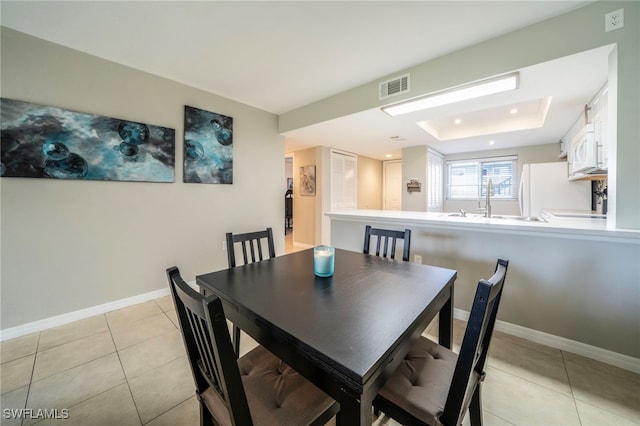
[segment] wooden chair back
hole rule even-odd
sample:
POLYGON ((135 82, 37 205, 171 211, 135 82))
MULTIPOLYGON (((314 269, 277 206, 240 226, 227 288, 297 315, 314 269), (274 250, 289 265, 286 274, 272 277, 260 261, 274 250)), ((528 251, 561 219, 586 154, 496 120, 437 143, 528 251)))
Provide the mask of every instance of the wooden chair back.
MULTIPOLYGON (((238 234, 226 233, 226 238, 228 262, 229 269, 237 266, 235 253, 236 243, 238 243, 241 249, 244 265, 264 260, 267 254, 269 259, 275 257, 275 248, 272 228, 270 227, 265 230, 238 234), (266 244, 267 253, 263 254, 263 243, 266 244)), ((238 357, 240 353, 240 347, 241 331, 239 327, 234 326, 233 331, 233 346, 238 357)))
POLYGON ((364 243, 363 253, 370 254, 370 250, 371 236, 377 237, 375 255, 380 256, 382 247, 382 257, 390 257, 391 259, 395 259, 396 243, 398 239, 402 239, 404 244, 403 247, 403 261, 410 261, 410 246, 411 232, 408 228, 403 231, 391 230, 377 228, 373 228, 369 225, 366 225, 364 243), (391 246, 389 251, 389 242, 391 246))
POLYGON ((200 396, 210 387, 214 390, 227 407, 233 424, 244 425, 252 425, 252 420, 238 365, 229 334, 223 309, 220 299, 214 296, 204 296, 193 289, 181 278, 178 268, 173 267, 166 270, 190 365, 196 386, 196 395, 200 401, 201 424, 216 424, 200 396))
MULTIPOLYGON (((479 281, 452 380, 443 413, 440 418, 443 424, 450 425, 459 425, 470 404, 478 404, 474 409, 469 411, 470 416, 481 416, 481 410, 479 398, 480 393, 476 389, 485 376, 484 368, 500 302, 509 261, 502 259, 498 259, 494 275, 490 279, 479 281), (471 400, 478 397, 476 401, 471 400)), ((471 418, 471 424, 480 424, 480 418, 471 418)))
POLYGON ((228 262, 229 268, 236 267, 237 263, 236 261, 235 244, 239 242, 242 250, 242 258, 245 264, 252 263, 264 260, 266 255, 270 258, 275 257, 275 248, 272 228, 268 227, 266 230, 239 234, 227 233, 226 236, 228 262), (266 242, 267 253, 263 255, 263 241, 266 242))

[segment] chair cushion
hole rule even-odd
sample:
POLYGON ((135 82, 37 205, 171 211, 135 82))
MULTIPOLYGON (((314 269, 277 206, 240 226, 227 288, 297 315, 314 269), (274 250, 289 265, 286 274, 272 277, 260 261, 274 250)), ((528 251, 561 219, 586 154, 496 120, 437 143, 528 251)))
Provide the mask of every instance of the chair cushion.
MULTIPOLYGON (((259 345, 254 349, 239 359, 238 364, 254 425, 306 425, 310 424, 336 403, 336 402, 278 358, 259 345)), ((231 424, 230 417, 224 403, 218 394, 210 387, 202 396, 212 415, 223 425, 231 424)))
POLYGON ((439 418, 443 411, 458 357, 458 355, 424 337, 420 338, 408 353, 403 361, 382 388, 378 395, 380 397, 429 425, 441 425, 439 418))

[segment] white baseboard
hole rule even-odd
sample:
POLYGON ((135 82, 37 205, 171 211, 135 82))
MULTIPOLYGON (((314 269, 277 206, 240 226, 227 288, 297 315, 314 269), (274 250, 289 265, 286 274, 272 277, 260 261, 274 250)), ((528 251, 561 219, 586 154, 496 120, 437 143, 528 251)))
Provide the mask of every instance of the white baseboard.
POLYGON ((62 325, 93 316, 116 310, 169 295, 169 287, 154 291, 131 297, 114 301, 64 314, 32 322, 18 326, 0 330, 0 341, 3 341, 62 325))
MULTIPOLYGON (((497 320, 495 326, 495 330, 540 344, 582 356, 640 374, 640 359, 576 341, 506 322, 497 320)), ((454 309, 454 318, 467 321, 469 317, 469 312, 458 309, 454 309)))
POLYGON ((295 242, 294 240, 293 245, 294 247, 307 248, 313 248, 314 246, 315 245, 305 244, 307 243, 295 242))

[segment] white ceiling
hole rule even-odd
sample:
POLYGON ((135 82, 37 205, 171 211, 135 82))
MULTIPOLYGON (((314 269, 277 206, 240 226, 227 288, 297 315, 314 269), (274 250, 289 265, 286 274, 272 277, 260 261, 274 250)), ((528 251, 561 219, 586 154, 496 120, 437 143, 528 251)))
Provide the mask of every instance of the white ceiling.
MULTIPOLYGON (((8 1, 2 0, 0 19, 2 25, 100 57, 192 86, 277 114, 283 113, 465 47, 515 30, 583 6, 592 1, 357 1, 307 1, 273 2, 220 1, 180 2, 8 1)), ((521 86, 516 95, 502 94, 460 105, 432 110, 429 116, 418 113, 392 119, 376 109, 290 132, 286 136, 286 151, 317 145, 327 145, 380 159, 390 152, 397 158, 403 146, 428 144, 445 153, 484 149, 488 139, 466 138, 439 142, 415 124, 419 120, 453 117, 513 103, 524 103, 547 96, 553 97, 544 127, 535 131, 520 131, 493 135, 494 148, 516 144, 526 145, 556 141, 571 124, 572 118, 606 80, 606 50, 600 50, 521 71, 521 86)))
POLYGON ((287 133, 287 147, 293 151, 331 141, 331 146, 358 153, 366 152, 369 157, 385 160, 387 154, 393 154, 392 160, 400 157, 402 147, 427 145, 444 154, 449 154, 552 143, 558 142, 576 120, 587 104, 607 81, 608 59, 612 46, 607 46, 555 60, 520 69, 520 89, 396 117, 391 117, 377 108, 293 131, 287 133), (416 123, 431 120, 444 129, 442 134, 458 132, 467 126, 471 127, 470 132, 480 136, 464 137, 460 135, 451 140, 438 140, 416 123), (526 130, 507 131, 513 121, 539 121, 539 109, 549 96, 551 101, 543 126, 526 130), (509 111, 515 106, 519 112, 512 116, 509 111), (455 118, 461 118, 461 125, 455 125, 455 118))

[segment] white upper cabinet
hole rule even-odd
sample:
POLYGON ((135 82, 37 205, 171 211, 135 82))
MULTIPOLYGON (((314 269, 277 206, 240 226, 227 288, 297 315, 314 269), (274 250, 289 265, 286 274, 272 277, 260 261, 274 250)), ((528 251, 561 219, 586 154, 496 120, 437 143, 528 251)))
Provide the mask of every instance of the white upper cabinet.
POLYGON ((610 122, 608 119, 608 86, 606 85, 595 97, 591 104, 591 119, 595 127, 595 136, 597 148, 597 167, 601 169, 606 169, 608 165, 607 149, 608 129, 610 122))
POLYGON ((561 144, 561 157, 565 152, 569 166, 569 178, 575 178, 583 177, 592 178, 605 174, 608 166, 607 145, 610 133, 609 107, 608 102, 608 87, 606 84, 595 96, 562 139, 561 144))

